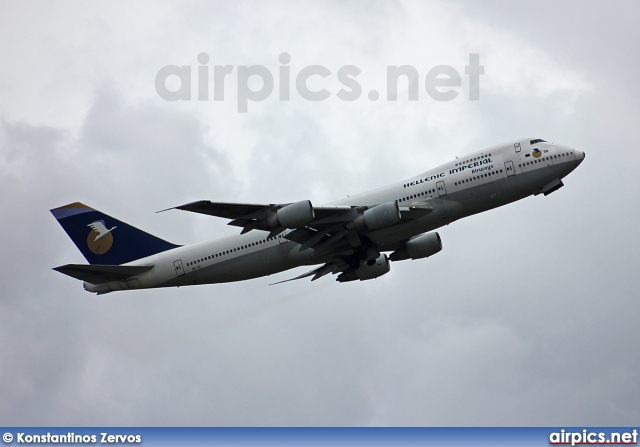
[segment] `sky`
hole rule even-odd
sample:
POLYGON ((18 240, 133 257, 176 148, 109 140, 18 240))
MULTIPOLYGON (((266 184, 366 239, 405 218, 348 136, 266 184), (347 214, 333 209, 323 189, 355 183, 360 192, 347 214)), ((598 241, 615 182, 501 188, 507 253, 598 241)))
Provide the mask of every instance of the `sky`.
MULTIPOLYGON (((224 2, 220 1, 60 2, 0 0, 0 206, 0 281, 0 425, 179 426, 529 426, 635 425, 640 417, 638 294, 640 162, 633 138, 640 117, 639 4, 633 1, 426 1, 224 2), (58 265, 86 262, 48 211, 77 200, 177 244, 189 244, 237 232, 222 219, 177 211, 155 214, 160 210, 197 200, 279 204, 306 199, 321 204, 408 178, 462 155, 517 138, 540 138, 584 150, 587 158, 554 194, 529 198, 440 228, 444 250, 428 259, 392 263, 392 272, 375 280, 340 284, 330 278, 268 286, 304 272, 304 268, 239 283, 91 295, 77 281, 51 270, 58 265), (155 88, 159 71, 173 64, 191 71, 190 100, 166 101, 155 88), (247 101, 247 112, 238 112, 244 90, 241 70, 260 65, 274 76, 274 91, 262 101, 247 101), (425 81, 431 68, 450 65, 462 78, 455 99, 440 102, 426 93, 425 81), (385 98, 387 66, 413 66, 419 75, 419 99, 408 100, 408 83, 401 79, 397 102, 385 98), (311 102, 298 93, 295 79, 305 66, 323 65, 331 75, 309 78, 309 89, 330 91, 328 99, 311 102), (338 71, 345 66, 357 66, 363 95, 353 101, 340 100, 338 71), (480 55, 479 100, 471 100, 466 67, 472 54, 480 55), (214 100, 214 66, 232 66, 222 99, 214 100), (208 72, 209 99, 198 101, 199 67, 208 72), (291 90, 289 100, 280 100, 280 81, 291 90), (370 90, 381 92, 379 101, 369 100, 370 90), (290 83, 279 75, 288 66, 290 83)), ((171 91, 182 87, 175 75, 164 84, 171 91)), ((262 83, 255 75, 246 85, 259 92, 262 83)))

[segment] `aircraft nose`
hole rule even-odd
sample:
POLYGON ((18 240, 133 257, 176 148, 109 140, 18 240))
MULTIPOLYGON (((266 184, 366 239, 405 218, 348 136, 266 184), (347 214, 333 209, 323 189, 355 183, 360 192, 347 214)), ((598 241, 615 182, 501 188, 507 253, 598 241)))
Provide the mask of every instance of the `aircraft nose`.
POLYGON ((576 160, 580 162, 584 160, 585 158, 585 152, 578 150, 574 150, 575 154, 576 160))

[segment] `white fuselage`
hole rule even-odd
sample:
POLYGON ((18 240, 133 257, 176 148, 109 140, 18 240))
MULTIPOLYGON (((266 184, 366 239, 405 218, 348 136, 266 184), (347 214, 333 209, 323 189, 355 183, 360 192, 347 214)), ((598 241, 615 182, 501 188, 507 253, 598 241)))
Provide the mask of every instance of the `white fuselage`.
MULTIPOLYGON (((461 218, 504 205, 551 188, 580 164, 584 158, 584 153, 578 150, 545 142, 530 145, 530 138, 482 150, 432 169, 409 179, 371 191, 332 202, 326 206, 372 206, 397 200, 401 208, 427 203, 433 205, 433 212, 412 220, 403 220, 398 224, 365 234, 382 251, 396 250, 399 244, 416 235, 431 231, 461 218), (532 154, 533 147, 540 149, 532 154)), ((286 239, 287 231, 269 239, 266 231, 255 230, 244 234, 238 234, 173 249, 131 262, 124 265, 153 265, 153 269, 125 281, 115 281, 98 285, 84 283, 87 290, 100 293, 119 290, 232 282, 265 276, 300 266, 327 262, 327 254, 321 255, 312 249, 302 250, 300 244, 286 239)))

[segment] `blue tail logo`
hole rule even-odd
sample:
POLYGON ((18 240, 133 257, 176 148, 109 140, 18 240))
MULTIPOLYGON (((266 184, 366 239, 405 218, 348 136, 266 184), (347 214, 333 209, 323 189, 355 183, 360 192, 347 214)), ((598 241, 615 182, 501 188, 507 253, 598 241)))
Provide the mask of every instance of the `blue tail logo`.
POLYGON ((103 220, 99 220, 86 225, 92 229, 92 230, 87 237, 87 246, 93 253, 101 255, 109 251, 113 244, 113 236, 110 232, 118 227, 116 225, 110 229, 107 229, 103 220))
POLYGON ((178 246, 138 229, 79 202, 50 210, 54 216, 90 264, 113 265, 119 265, 178 247, 178 246))

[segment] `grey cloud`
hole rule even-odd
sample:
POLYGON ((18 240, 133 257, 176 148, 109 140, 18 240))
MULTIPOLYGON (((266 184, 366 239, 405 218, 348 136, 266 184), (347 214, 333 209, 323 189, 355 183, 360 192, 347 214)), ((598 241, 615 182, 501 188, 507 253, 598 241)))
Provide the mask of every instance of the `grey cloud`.
MULTIPOLYGON (((532 8, 520 6, 399 2, 379 10, 355 2, 316 7, 315 13, 334 19, 329 32, 302 11, 255 4, 261 15, 247 8, 195 3, 180 7, 160 27, 132 16, 123 18, 149 33, 134 33, 145 53, 122 45, 128 30, 120 28, 117 41, 101 40, 98 48, 121 48, 122 58, 95 52, 84 73, 80 63, 73 79, 85 79, 88 85, 69 85, 59 74, 62 67, 42 68, 42 105, 29 101, 17 110, 0 108, 1 257, 0 330, 0 420, 7 425, 634 425, 638 420, 637 281, 640 247, 635 235, 638 157, 633 133, 640 109, 632 77, 639 65, 632 59, 635 9, 614 1, 604 21, 591 6, 571 7, 543 2, 532 8), (585 149, 588 158, 550 197, 533 197, 441 228, 445 249, 431 259, 393 264, 390 275, 358 284, 339 284, 328 278, 269 287, 270 282, 295 276, 298 271, 236 284, 91 296, 77 282, 50 270, 59 264, 84 261, 47 210, 78 199, 176 243, 188 243, 236 231, 216 219, 179 212, 153 214, 157 210, 198 199, 251 201, 330 200, 412 176, 454 156, 528 134, 585 149), (472 52, 486 40, 465 41, 463 18, 482 30, 498 29, 520 41, 560 73, 565 69, 589 84, 589 89, 554 89, 546 96, 534 90, 482 89, 480 102, 358 103, 262 103, 246 115, 226 115, 226 103, 167 103, 146 94, 134 80, 148 78, 148 90, 153 91, 153 75, 164 63, 193 63, 199 51, 208 51, 215 63, 272 63, 283 50, 291 53, 293 61, 374 66, 437 59, 445 47, 472 52), (428 12, 438 11, 460 27, 440 40, 414 39, 441 23, 428 12), (415 40, 393 49, 412 60, 395 60, 384 43, 403 30, 415 40), (55 87, 75 94, 64 107, 53 101, 55 87), (47 123, 52 109, 72 126, 47 123), (140 62, 128 71, 118 65, 120 60, 140 62), (100 81, 96 69, 111 67, 100 81), (277 27, 264 16, 278 17, 277 27)), ((2 96, 17 105, 16 93, 27 86, 1 74, 2 96)), ((46 29, 24 37, 45 43, 46 29)), ((21 66, 5 43, 8 66, 21 66)), ((119 26, 107 17, 99 23, 111 31, 119 26)), ((53 40, 46 45, 66 54, 53 40)), ((81 48, 95 49, 89 39, 81 48)))

